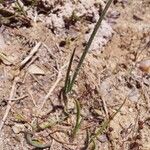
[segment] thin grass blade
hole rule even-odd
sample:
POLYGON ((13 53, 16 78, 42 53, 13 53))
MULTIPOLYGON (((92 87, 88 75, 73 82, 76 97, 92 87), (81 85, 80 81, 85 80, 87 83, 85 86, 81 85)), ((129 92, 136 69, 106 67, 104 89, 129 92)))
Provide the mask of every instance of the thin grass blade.
POLYGON ((86 55, 91 45, 98 30, 101 24, 103 19, 104 19, 104 17, 108 10, 113 0, 108 0, 108 1, 103 11, 102 12, 102 13, 96 25, 95 26, 93 31, 84 50, 82 54, 78 64, 74 72, 70 85, 70 90, 71 90, 74 84, 76 78, 81 67, 81 65, 82 65, 86 55))
POLYGON ((70 83, 70 76, 71 68, 73 60, 75 53, 76 48, 75 47, 71 56, 69 64, 66 75, 65 84, 64 88, 64 92, 65 96, 69 91, 70 83))
POLYGON ((76 134, 80 127, 82 120, 80 118, 80 111, 81 109, 80 104, 78 100, 75 100, 76 110, 77 110, 76 117, 76 123, 72 133, 72 137, 74 138, 76 134))
POLYGON ((103 130, 106 130, 109 125, 111 120, 113 120, 113 119, 118 113, 121 109, 125 103, 127 99, 126 97, 121 105, 116 111, 110 118, 111 119, 107 119, 106 122, 105 120, 98 130, 94 135, 94 137, 93 135, 90 141, 90 143, 94 140, 100 135, 105 131, 103 130))

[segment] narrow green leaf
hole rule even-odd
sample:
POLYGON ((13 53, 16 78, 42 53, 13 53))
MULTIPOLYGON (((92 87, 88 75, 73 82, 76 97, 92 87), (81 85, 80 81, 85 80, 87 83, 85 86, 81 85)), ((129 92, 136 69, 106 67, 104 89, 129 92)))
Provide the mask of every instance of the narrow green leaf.
POLYGON ((105 131, 108 127, 110 123, 110 121, 114 119, 114 118, 118 113, 121 109, 125 103, 127 99, 126 97, 121 105, 111 117, 102 123, 103 124, 99 127, 98 131, 94 134, 95 135, 91 137, 90 142, 90 143, 94 141, 92 140, 94 140, 100 135, 104 132, 104 129, 105 131))
POLYGON ((64 92, 65 96, 69 91, 70 85, 70 76, 71 68, 73 60, 75 53, 76 48, 75 47, 71 56, 69 64, 66 75, 65 84, 64 88, 64 92))
POLYGON ((82 120, 80 118, 80 110, 81 110, 79 101, 77 100, 75 100, 76 108, 77 111, 76 116, 76 123, 72 133, 72 137, 74 138, 76 134, 80 127, 82 120))
POLYGON ((96 148, 96 144, 94 140, 92 142, 91 150, 95 150, 96 148))
POLYGON ((90 140, 90 137, 88 129, 86 131, 86 137, 84 149, 87 150, 89 146, 90 142, 89 144, 90 140))
POLYGON ((70 85, 70 89, 68 90, 71 90, 74 84, 76 78, 81 67, 81 65, 82 65, 86 55, 91 45, 98 30, 101 24, 103 19, 104 19, 104 17, 110 6, 113 0, 109 0, 106 5, 103 11, 102 12, 102 13, 96 25, 95 26, 93 31, 84 50, 80 58, 79 63, 78 63, 73 75, 70 85))

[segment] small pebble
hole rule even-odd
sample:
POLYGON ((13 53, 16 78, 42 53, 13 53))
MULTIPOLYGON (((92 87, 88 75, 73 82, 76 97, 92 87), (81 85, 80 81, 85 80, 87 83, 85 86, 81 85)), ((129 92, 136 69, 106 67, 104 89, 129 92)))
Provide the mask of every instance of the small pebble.
POLYGON ((106 134, 102 134, 104 135, 100 135, 98 138, 100 142, 104 143, 108 141, 106 134))
POLYGON ((21 124, 15 124, 12 128, 12 129, 15 134, 19 134, 22 130, 23 132, 25 128, 25 126, 21 124))
POLYGON ((150 73, 150 59, 146 59, 148 60, 144 60, 140 62, 139 62, 138 66, 140 70, 146 73, 150 73))
POLYGON ((133 112, 133 109, 131 108, 129 108, 129 112, 133 112))

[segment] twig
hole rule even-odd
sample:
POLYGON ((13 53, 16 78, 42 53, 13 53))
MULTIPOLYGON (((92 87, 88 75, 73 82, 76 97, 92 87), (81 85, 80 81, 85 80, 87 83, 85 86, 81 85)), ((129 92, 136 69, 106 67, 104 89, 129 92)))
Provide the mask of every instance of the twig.
POLYGON ((62 140, 63 140, 61 136, 60 138, 60 134, 59 136, 57 132, 56 134, 57 138, 53 137, 55 136, 50 135, 50 137, 56 141, 56 142, 67 145, 77 145, 77 143, 70 143, 63 141, 62 140), (61 141, 60 139, 61 138, 61 141))
POLYGON ((8 104, 4 115, 1 121, 0 126, 0 133, 2 129, 6 120, 8 115, 10 111, 12 106, 15 102, 11 101, 11 98, 12 100, 15 92, 15 87, 18 80, 18 78, 17 76, 14 80, 10 94, 8 104))
POLYGON ((57 79, 56 80, 52 87, 49 89, 49 91, 44 98, 42 104, 40 106, 39 110, 41 110, 46 102, 49 98, 55 88, 62 78, 62 71, 68 64, 67 62, 66 64, 62 66, 58 73, 57 79))
POLYGON ((146 108, 149 109, 150 107, 150 98, 148 94, 148 92, 142 83, 141 95, 142 94, 146 104, 146 108))
POLYGON ((32 93, 28 88, 28 92, 34 105, 36 108, 37 106, 35 100, 33 97, 32 93))
POLYGON ((57 59, 56 58, 55 56, 48 46, 44 43, 42 43, 43 45, 47 50, 52 57, 53 58, 57 59))
POLYGON ((42 84, 37 78, 34 74, 31 74, 29 73, 34 80, 39 84, 40 89, 42 89, 46 94, 46 89, 44 88, 42 84))
POLYGON ((50 49, 45 43, 42 43, 45 48, 46 48, 50 55, 51 55, 52 59, 55 59, 56 67, 58 68, 53 67, 53 68, 58 74, 59 66, 57 60, 57 58, 50 49))
POLYGON ((28 95, 24 95, 22 96, 17 98, 9 99, 7 100, 10 101, 17 101, 25 98, 29 96, 28 95))
POLYGON ((28 56, 21 62, 20 68, 23 68, 25 64, 29 61, 38 50, 41 44, 41 42, 38 42, 35 46, 30 52, 28 56))
POLYGON ((36 24, 37 23, 38 15, 37 11, 35 11, 34 14, 33 22, 36 24))
POLYGON ((109 118, 108 111, 105 99, 102 95, 102 97, 101 100, 102 98, 103 108, 104 109, 107 119, 109 118))
POLYGON ((34 56, 36 57, 33 57, 31 61, 26 65, 27 68, 34 62, 38 59, 38 56, 34 56))
POLYGON ((97 89, 98 93, 102 100, 103 108, 106 115, 107 119, 109 118, 108 111, 108 110, 105 99, 105 94, 104 96, 101 92, 100 94, 100 87, 98 86, 102 85, 100 83, 100 75, 98 78, 98 84, 97 89))

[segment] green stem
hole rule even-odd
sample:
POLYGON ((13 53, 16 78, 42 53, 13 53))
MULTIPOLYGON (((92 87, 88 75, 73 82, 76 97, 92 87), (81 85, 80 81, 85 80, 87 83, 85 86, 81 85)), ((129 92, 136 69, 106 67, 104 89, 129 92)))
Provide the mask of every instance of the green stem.
POLYGON ((118 113, 124 105, 128 97, 126 97, 121 105, 117 110, 110 118, 111 119, 107 119, 106 122, 105 120, 99 129, 92 138, 91 137, 90 143, 94 140, 100 135, 104 132, 105 128, 106 130, 107 128, 110 123, 118 113))
POLYGON ((105 15, 111 4, 113 0, 109 0, 106 5, 103 11, 102 12, 102 13, 96 25, 95 26, 95 27, 89 39, 84 51, 83 52, 78 64, 75 70, 70 84, 70 88, 69 90, 71 91, 74 84, 74 83, 79 71, 82 64, 89 49, 91 45, 98 30, 101 24, 102 20, 103 20, 105 15))
POLYGON ((22 12, 22 13, 26 18, 26 12, 25 12, 23 7, 21 5, 18 0, 16 0, 16 4, 18 5, 18 10, 22 12))
POLYGON ((75 53, 75 47, 74 49, 70 59, 69 65, 67 71, 65 82, 65 84, 64 91, 63 91, 66 96, 66 94, 69 90, 71 88, 69 87, 70 85, 70 73, 73 60, 75 53))
POLYGON ((74 138, 77 133, 78 129, 79 129, 81 124, 80 115, 80 111, 81 107, 80 109, 80 104, 78 100, 75 100, 76 108, 77 111, 76 116, 76 123, 72 133, 72 137, 74 138))

